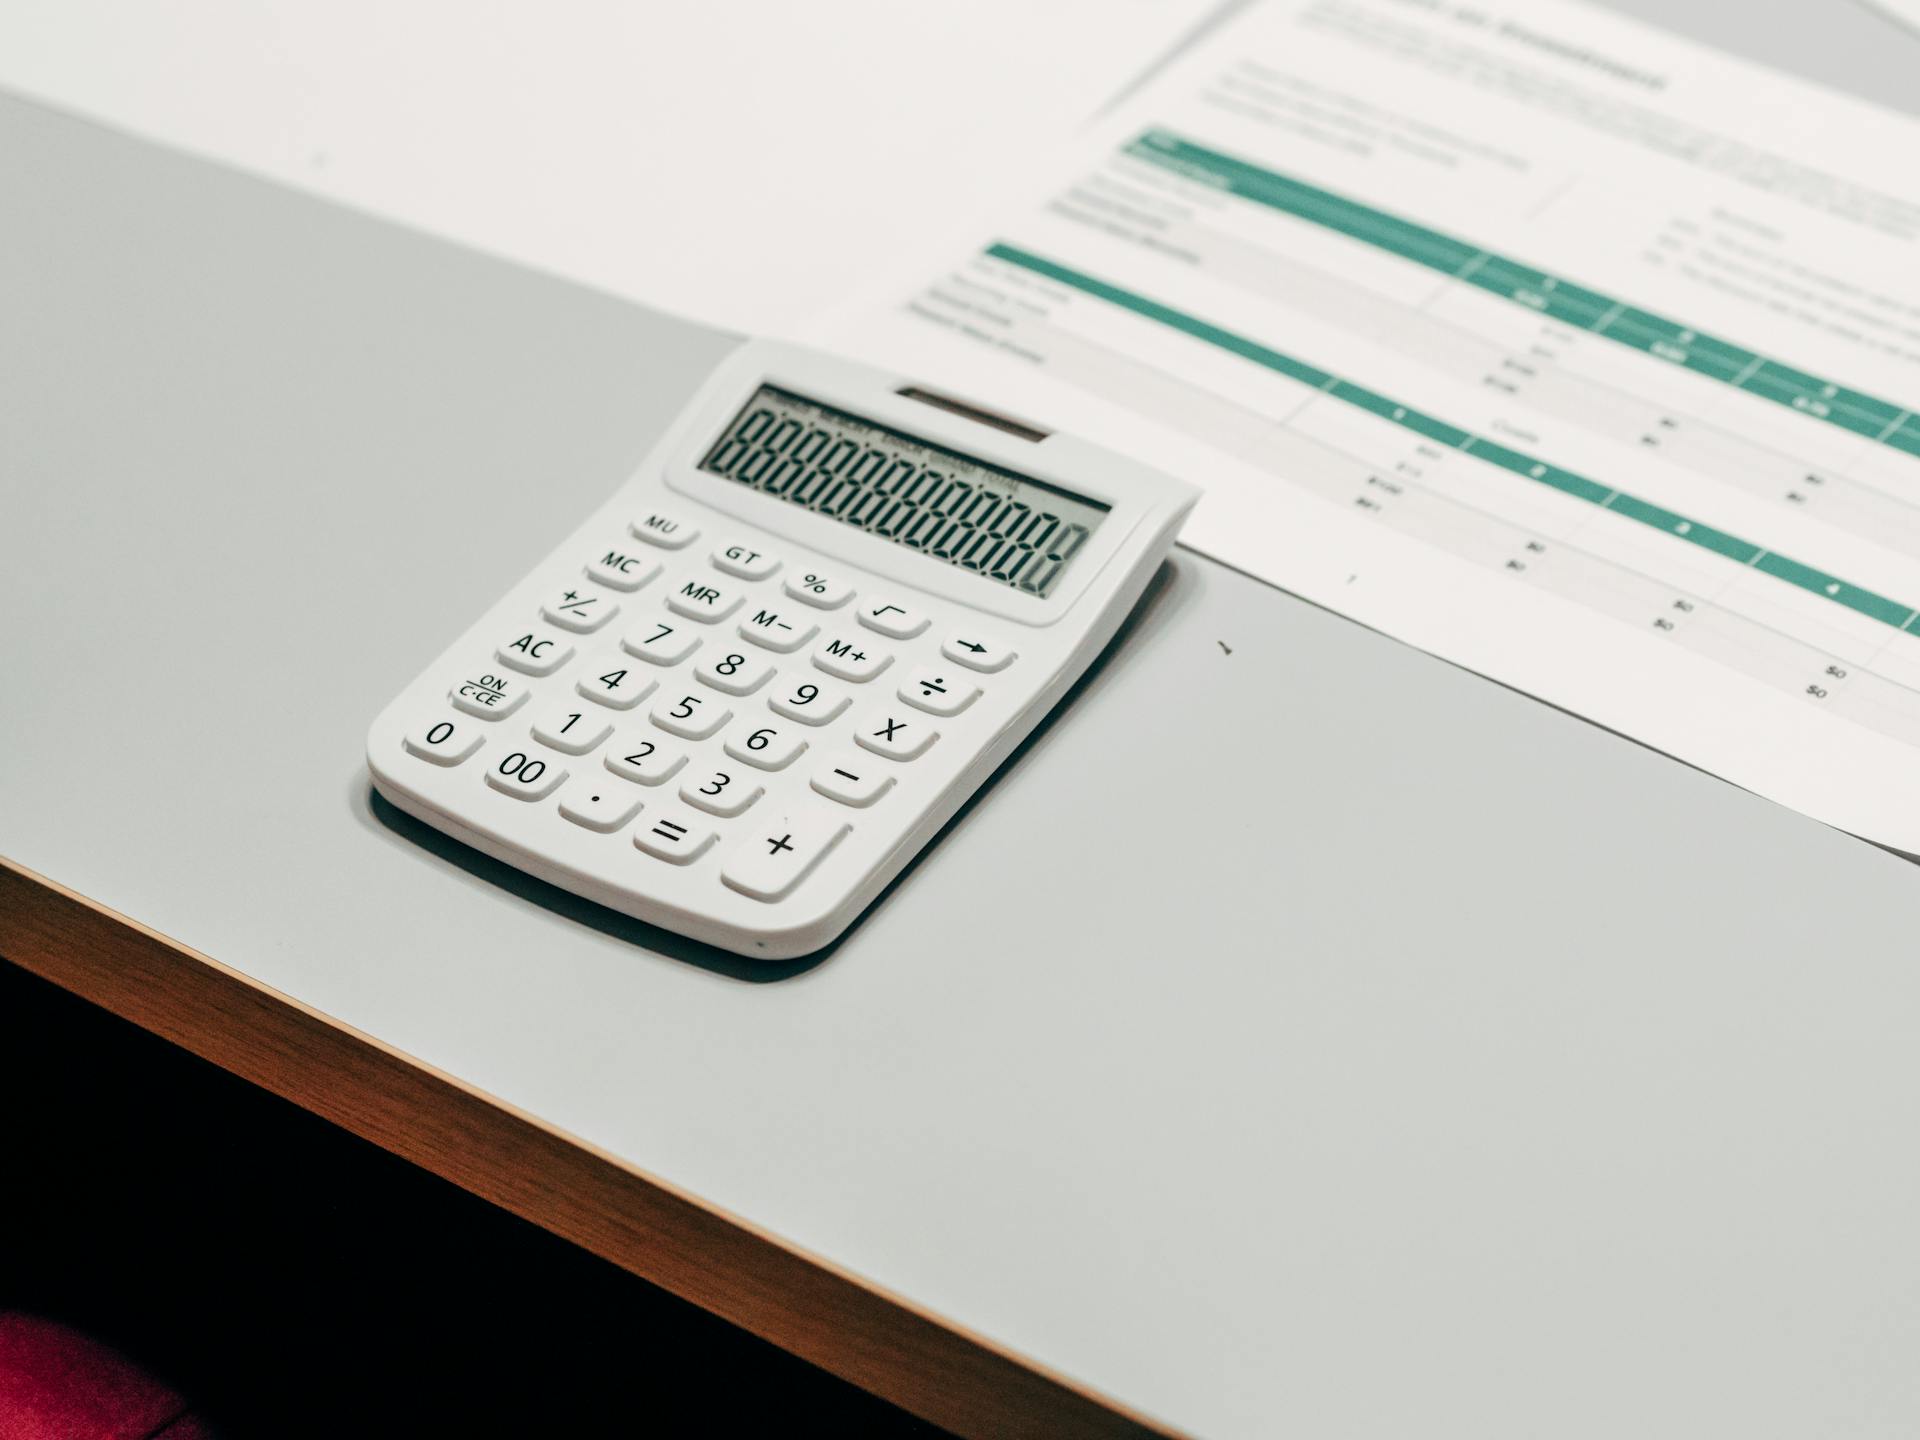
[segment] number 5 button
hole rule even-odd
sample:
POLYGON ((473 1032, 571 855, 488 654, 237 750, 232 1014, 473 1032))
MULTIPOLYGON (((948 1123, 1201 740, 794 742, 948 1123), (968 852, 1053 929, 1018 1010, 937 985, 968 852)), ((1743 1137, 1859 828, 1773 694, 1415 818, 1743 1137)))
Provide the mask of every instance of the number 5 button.
POLYGON ((728 856, 721 872, 724 884, 754 899, 769 902, 780 900, 793 891, 850 830, 848 822, 828 812, 783 817, 751 831, 753 837, 728 856))
POLYGON ((918 714, 909 719, 900 712, 873 712, 856 728, 855 739, 861 747, 886 758, 902 761, 915 759, 938 739, 938 733, 918 714))

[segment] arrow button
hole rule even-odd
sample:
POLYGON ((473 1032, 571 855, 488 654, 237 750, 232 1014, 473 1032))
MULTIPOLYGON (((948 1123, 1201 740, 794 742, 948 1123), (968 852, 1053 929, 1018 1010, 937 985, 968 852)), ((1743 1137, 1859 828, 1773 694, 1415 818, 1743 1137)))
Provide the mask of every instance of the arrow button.
POLYGON ((976 671, 992 673, 1002 670, 1017 657, 1011 647, 990 632, 970 629, 949 634, 942 644, 941 653, 948 660, 976 671))

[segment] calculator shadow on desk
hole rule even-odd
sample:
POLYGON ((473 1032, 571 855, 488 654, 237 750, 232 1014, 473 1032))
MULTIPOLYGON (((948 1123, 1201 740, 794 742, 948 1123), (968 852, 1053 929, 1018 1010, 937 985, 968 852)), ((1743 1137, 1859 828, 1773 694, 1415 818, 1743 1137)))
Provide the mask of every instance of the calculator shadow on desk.
POLYGON ((1120 628, 1074 685, 935 836, 838 938, 819 950, 796 960, 764 961, 742 957, 602 906, 464 844, 394 806, 367 784, 363 771, 354 775, 350 798, 357 815, 446 863, 556 915, 663 956, 747 983, 766 983, 796 979, 831 958, 924 862, 937 854, 947 834, 967 818, 1051 731, 1056 722, 1102 682, 1111 663, 1124 663, 1124 652, 1172 620, 1183 584, 1179 571, 1192 560, 1176 557, 1163 563, 1120 628))

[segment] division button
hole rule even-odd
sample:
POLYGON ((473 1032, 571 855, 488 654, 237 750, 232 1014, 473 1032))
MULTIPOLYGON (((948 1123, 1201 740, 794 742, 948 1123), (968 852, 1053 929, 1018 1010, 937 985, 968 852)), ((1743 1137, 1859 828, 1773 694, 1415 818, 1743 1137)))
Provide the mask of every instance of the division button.
POLYGON ((981 693, 979 687, 944 668, 918 667, 906 676, 898 691, 899 699, 934 716, 953 716, 966 709, 981 693))
POLYGON ((763 825, 748 827, 749 838, 728 856, 721 874, 724 884, 756 900, 771 902, 787 897, 852 828, 842 816, 818 809, 812 813, 781 816, 763 825))

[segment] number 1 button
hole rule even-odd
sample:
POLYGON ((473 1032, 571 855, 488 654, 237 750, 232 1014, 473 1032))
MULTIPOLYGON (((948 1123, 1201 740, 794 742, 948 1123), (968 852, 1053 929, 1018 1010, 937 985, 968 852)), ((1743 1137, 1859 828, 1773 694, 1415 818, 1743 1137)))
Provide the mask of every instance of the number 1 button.
POLYGON ((784 898, 807 876, 851 828, 845 820, 829 813, 784 817, 750 831, 753 836, 728 857, 721 873, 724 884, 754 899, 771 902, 784 898))

